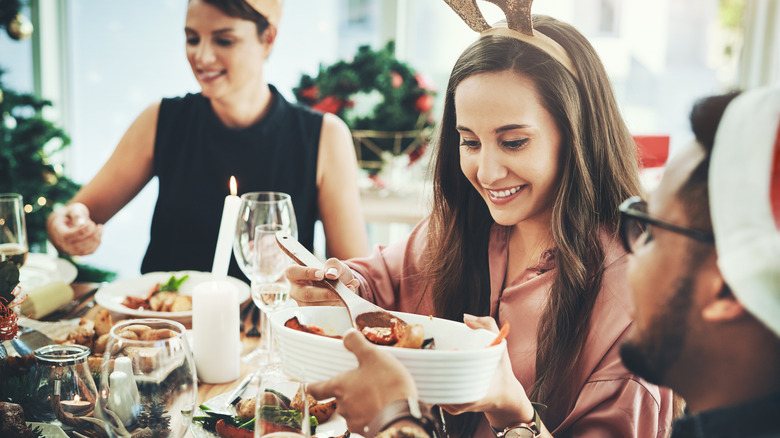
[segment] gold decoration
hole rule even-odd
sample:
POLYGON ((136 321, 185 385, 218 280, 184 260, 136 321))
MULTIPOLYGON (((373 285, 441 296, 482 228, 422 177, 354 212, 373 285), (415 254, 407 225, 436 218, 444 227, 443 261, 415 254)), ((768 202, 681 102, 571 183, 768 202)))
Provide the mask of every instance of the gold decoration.
POLYGON ((4 102, 3 101, 3 92, 1 88, 0 90, 0 103, 4 102))
POLYGON ((533 28, 532 23, 531 6, 534 0, 486 0, 496 5, 503 11, 506 17, 506 25, 502 24, 492 27, 487 23, 475 0, 444 0, 463 20, 470 28, 484 35, 501 35, 515 38, 534 46, 543 51, 561 64, 578 80, 578 76, 575 68, 565 49, 555 41, 533 28))
POLYGON ((534 36, 533 26, 532 28, 531 6, 534 0, 520 0, 516 1, 508 0, 486 0, 496 5, 503 11, 507 19, 508 28, 529 36, 534 36))
POLYGON ((15 18, 7 25, 7 33, 12 39, 16 40, 20 40, 28 38, 32 35, 34 29, 32 24, 29 19, 21 14, 17 14, 15 18))
POLYGON ((444 0, 461 18, 471 29, 477 32, 482 32, 491 28, 485 19, 475 0, 444 0))

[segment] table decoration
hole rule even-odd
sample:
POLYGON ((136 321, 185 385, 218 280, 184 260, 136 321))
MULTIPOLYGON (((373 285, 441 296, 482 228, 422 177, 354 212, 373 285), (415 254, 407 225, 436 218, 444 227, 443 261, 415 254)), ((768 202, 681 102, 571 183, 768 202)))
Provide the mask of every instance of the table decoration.
POLYGON ((193 357, 185 337, 185 327, 174 321, 159 319, 137 319, 119 322, 111 329, 100 372, 99 390, 95 410, 95 417, 103 423, 104 429, 109 437, 145 436, 164 437, 183 437, 189 428, 197 397, 197 387, 193 357), (128 358, 132 365, 132 375, 117 368, 123 368, 122 358, 128 358), (137 400, 133 396, 132 386, 136 386, 139 396, 137 400))
POLYGON ((92 416, 97 396, 96 387, 86 359, 90 353, 89 348, 79 345, 55 345, 38 348, 34 353, 37 360, 31 391, 33 402, 29 404, 25 411, 27 420, 48 423, 58 426, 67 431, 73 430, 92 429, 94 423, 84 418, 92 416))
POLYGON ((17 323, 18 317, 12 308, 18 304, 18 296, 21 290, 18 288, 19 280, 19 270, 15 262, 8 260, 6 261, 0 261, 0 341, 10 340, 16 336, 18 328, 17 323))
POLYGON ((193 333, 193 352, 198 376, 203 382, 212 383, 223 383, 235 380, 240 376, 240 362, 241 348, 239 322, 240 305, 234 285, 225 281, 209 281, 197 285, 193 293, 193 315, 192 319, 193 333))
POLYGON ((241 200, 237 195, 237 185, 235 177, 231 176, 229 184, 230 190, 230 194, 225 198, 215 253, 213 262, 212 271, 215 280, 222 280, 226 278, 229 267, 234 234, 241 200))
POLYGON ((436 92, 435 87, 428 78, 395 57, 395 44, 391 41, 384 47, 376 51, 367 46, 361 46, 352 60, 341 60, 329 66, 320 66, 317 76, 303 75, 297 87, 293 90, 298 102, 318 110, 335 114, 345 121, 352 132, 358 160, 361 166, 371 175, 376 175, 386 163, 381 152, 388 152, 394 156, 408 153, 412 163, 421 156, 433 125, 432 111, 436 92))

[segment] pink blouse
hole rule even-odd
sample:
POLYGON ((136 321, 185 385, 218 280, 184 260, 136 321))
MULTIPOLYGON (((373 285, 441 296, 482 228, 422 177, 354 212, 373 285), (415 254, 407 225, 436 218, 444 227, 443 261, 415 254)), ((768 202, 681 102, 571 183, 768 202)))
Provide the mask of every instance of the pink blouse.
MULTIPOLYGON (((602 241, 605 247, 605 269, 601 289, 593 310, 590 330, 580 364, 582 372, 572 411, 555 416, 564 420, 552 432, 554 436, 591 437, 667 437, 673 417, 671 390, 653 385, 630 373, 622 364, 618 352, 631 324, 629 294, 626 279, 626 253, 615 240, 605 235, 602 241)), ((494 225, 491 231, 489 246, 489 257, 491 292, 491 313, 501 327, 507 320, 512 328, 507 340, 508 350, 515 375, 527 390, 535 380, 535 358, 537 326, 554 279, 556 262, 554 249, 546 251, 537 265, 525 271, 506 288, 502 290, 508 257, 509 227, 494 225)), ((421 259, 427 233, 427 220, 417 225, 407 239, 385 247, 378 246, 368 258, 354 259, 347 262, 361 282, 361 295, 387 309, 427 315, 433 313, 433 304, 429 294, 420 295, 427 283, 420 275, 421 259)), ((476 436, 494 437, 484 418, 476 436)))

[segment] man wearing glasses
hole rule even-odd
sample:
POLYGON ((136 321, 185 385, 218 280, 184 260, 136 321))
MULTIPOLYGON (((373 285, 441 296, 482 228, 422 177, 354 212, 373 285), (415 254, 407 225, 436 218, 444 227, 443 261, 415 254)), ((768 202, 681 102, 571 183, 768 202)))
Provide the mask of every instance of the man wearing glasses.
POLYGON ((621 207, 623 218, 620 232, 627 250, 632 253, 628 273, 634 299, 634 321, 629 339, 623 346, 620 354, 627 368, 653 383, 671 387, 687 401, 688 415, 677 421, 671 437, 780 437, 780 231, 780 87, 704 99, 695 106, 690 117, 696 140, 672 159, 659 185, 646 204, 638 198, 628 199, 621 207))

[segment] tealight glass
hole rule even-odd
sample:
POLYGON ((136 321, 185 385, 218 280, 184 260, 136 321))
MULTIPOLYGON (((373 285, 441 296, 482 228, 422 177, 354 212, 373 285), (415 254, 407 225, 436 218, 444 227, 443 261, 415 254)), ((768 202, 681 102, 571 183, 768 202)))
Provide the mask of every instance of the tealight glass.
POLYGON ((91 349, 80 345, 48 345, 34 351, 37 362, 32 391, 34 401, 26 406, 25 414, 27 421, 43 422, 59 426, 66 431, 77 431, 92 428, 92 424, 84 417, 91 417, 94 411, 97 391, 87 360, 91 349))

